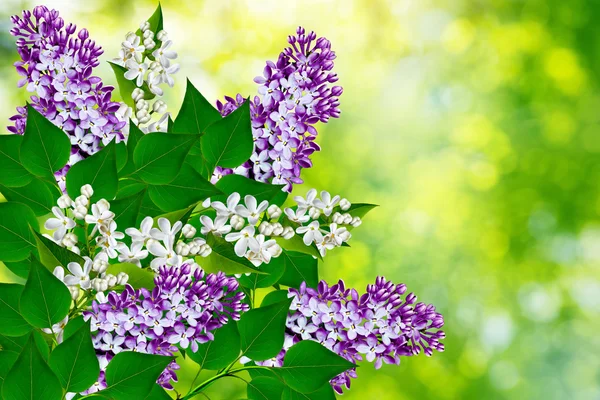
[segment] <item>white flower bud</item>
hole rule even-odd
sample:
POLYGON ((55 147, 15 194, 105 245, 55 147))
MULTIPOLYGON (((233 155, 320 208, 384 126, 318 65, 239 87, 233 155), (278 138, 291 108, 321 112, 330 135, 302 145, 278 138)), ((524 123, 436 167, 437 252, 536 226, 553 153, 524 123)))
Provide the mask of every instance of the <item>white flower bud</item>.
POLYGON ((138 121, 139 123, 140 124, 145 124, 147 123, 151 120, 151 116, 147 114, 145 117, 141 118, 140 117, 138 121))
POLYGON ((262 234, 266 236, 271 236, 273 232, 273 225, 268 222, 262 222, 259 227, 259 232, 262 234))
POLYGON ((179 241, 181 242, 178 242, 175 248, 175 252, 179 255, 184 256, 184 257, 189 255, 189 247, 186 243, 179 241))
POLYGON ((145 39, 143 43, 145 48, 148 50, 153 49, 156 45, 156 44, 152 38, 147 38, 149 39, 145 39))
POLYGON ((346 211, 351 207, 351 203, 345 198, 344 198, 340 200, 339 207, 340 205, 341 210, 346 211))
POLYGON ((152 32, 152 31, 148 29, 149 30, 144 31, 143 36, 144 39, 151 38, 154 36, 154 32, 152 32))
POLYGON ((333 222, 339 225, 339 224, 343 224, 344 219, 342 215, 338 212, 337 212, 333 214, 332 219, 333 222))
POLYGON ((321 212, 318 208, 314 207, 310 207, 309 212, 309 216, 314 220, 318 219, 320 217, 321 213, 321 212))
POLYGON ((140 100, 136 101, 136 111, 137 109, 136 115, 140 115, 140 111, 145 109, 146 113, 149 109, 149 102, 144 99, 138 99, 140 100))
POLYGON ((77 300, 79 297, 79 295, 80 291, 78 286, 68 286, 71 296, 73 300, 77 300))
POLYGON ((83 220, 87 214, 87 208, 83 206, 77 206, 74 210, 74 216, 76 219, 83 220))
POLYGON ((143 99, 144 95, 145 94, 143 90, 139 88, 135 88, 132 93, 132 98, 136 104, 139 100, 143 99))
POLYGON ((57 202, 57 203, 59 207, 64 209, 72 206, 73 202, 71 198, 67 195, 69 194, 62 194, 64 195, 60 196, 57 202))
POLYGON ((92 270, 98 273, 99 274, 103 273, 107 270, 108 266, 109 265, 107 261, 99 257, 96 257, 93 262, 92 265, 92 270))
POLYGON ((78 240, 77 236, 73 233, 69 232, 63 237, 62 242, 63 246, 68 247, 72 247, 76 245, 78 241, 78 240))
POLYGON ((137 117, 139 121, 146 118, 148 114, 147 110, 143 109, 139 109, 136 113, 136 117, 137 117))
POLYGON ((199 251, 198 254, 203 257, 207 257, 212 253, 212 249, 209 245, 205 244, 201 246, 199 251))
POLYGON ((362 221, 360 218, 361 217, 354 217, 351 222, 351 224, 353 227, 357 227, 361 225, 362 221))
POLYGON ((277 219, 281 216, 282 212, 281 208, 274 204, 273 204, 269 206, 267 210, 267 216, 272 219, 277 219))
POLYGON ((294 230, 292 227, 286 226, 288 227, 285 227, 281 235, 284 239, 288 240, 292 238, 295 234, 294 230))
POLYGON ((157 40, 163 42, 167 40, 168 36, 167 32, 164 30, 160 30, 156 35, 157 40))
POLYGON ((343 223, 346 224, 350 224, 354 218, 348 213, 342 215, 343 219, 343 223))
POLYGON ((157 113, 162 114, 166 112, 167 108, 167 106, 165 102, 161 100, 157 100, 156 103, 155 101, 152 108, 155 113, 157 113))
POLYGON ((187 239, 194 237, 197 231, 195 227, 189 224, 187 224, 183 227, 182 232, 182 233, 187 239))
POLYGON ((351 233, 347 230, 345 229, 340 233, 338 235, 342 240, 343 242, 347 242, 351 237, 351 233))
POLYGON ((271 246, 268 251, 269 251, 274 258, 275 256, 275 258, 280 256, 282 252, 282 248, 278 244, 274 244, 276 245, 271 246))
POLYGON ((89 203, 89 198, 83 195, 79 196, 75 199, 75 207, 79 207, 79 206, 88 208, 87 207, 89 203))
POLYGON ((237 230, 241 230, 245 225, 245 219, 242 217, 238 215, 233 215, 230 220, 230 223, 232 227, 232 229, 237 230))
POLYGON ((106 281, 109 288, 116 286, 117 282, 117 277, 111 274, 107 274, 104 278, 106 281))
POLYGON ((273 229, 272 235, 275 236, 279 236, 283 233, 284 229, 282 225, 280 223, 276 222, 277 223, 272 223, 271 225, 273 229))
POLYGON ((119 272, 116 278, 117 278, 117 285, 124 285, 127 283, 128 279, 129 278, 127 274, 123 272, 119 272))
POLYGON ((145 21, 140 24, 140 29, 142 32, 146 31, 150 29, 150 23, 147 21, 145 21))
POLYGON ((195 242, 191 242, 188 246, 189 246, 189 255, 197 255, 200 250, 200 245, 195 242))
POLYGON ((82 195, 87 197, 88 198, 92 197, 93 193, 94 193, 93 188, 88 184, 83 185, 80 190, 81 194, 82 195))

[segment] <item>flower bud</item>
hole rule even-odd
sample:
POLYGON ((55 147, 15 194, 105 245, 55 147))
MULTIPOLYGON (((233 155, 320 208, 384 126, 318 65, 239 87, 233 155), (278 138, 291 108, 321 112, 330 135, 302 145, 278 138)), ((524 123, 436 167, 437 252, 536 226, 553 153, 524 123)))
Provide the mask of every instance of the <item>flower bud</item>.
POLYGON ((146 49, 147 50, 153 49, 156 45, 156 43, 151 39, 153 38, 149 38, 144 40, 144 46, 146 49))
POLYGON ((189 224, 185 224, 182 230, 182 234, 188 239, 194 237, 197 231, 195 227, 189 224))
POLYGON ((79 247, 78 247, 75 245, 73 245, 70 250, 74 253, 78 255, 80 255, 81 252, 80 251, 79 247))
POLYGON ((62 194, 64 195, 60 196, 57 202, 57 203, 59 207, 64 209, 72 206, 73 202, 71 198, 67 195, 69 194, 62 194))
POLYGON ((343 224, 343 220, 344 220, 342 215, 338 212, 335 212, 332 217, 332 221, 337 224, 343 224))
POLYGON ((167 32, 164 30, 160 30, 156 35, 157 40, 163 42, 167 40, 168 36, 167 32))
POLYGON ((320 217, 321 213, 321 212, 318 208, 314 207, 310 207, 309 212, 309 216, 314 220, 318 219, 320 217))
POLYGON ((154 36, 154 32, 152 32, 152 31, 148 29, 149 30, 144 31, 143 36, 144 39, 152 38, 154 36))
POLYGON ((242 217, 238 215, 233 215, 230 220, 230 223, 232 227, 232 229, 237 230, 241 230, 245 225, 245 219, 242 217))
POLYGON ((85 184, 85 185, 81 187, 81 195, 85 196, 88 198, 90 198, 93 194, 94 193, 93 189, 90 184, 85 184))
POLYGON ((119 272, 116 278, 117 278, 117 285, 124 285, 127 283, 128 279, 129 278, 127 274, 123 272, 119 272))
POLYGON ((150 29, 150 23, 147 21, 145 21, 140 24, 140 29, 142 32, 146 31, 150 29))
POLYGON ((138 121, 140 124, 144 124, 148 123, 151 119, 151 116, 149 115, 145 115, 147 116, 138 119, 138 121))
POLYGON ((75 207, 79 207, 79 206, 88 208, 87 207, 89 203, 89 199, 87 196, 83 195, 79 196, 75 199, 75 207))
POLYGON ((212 250, 210 246, 206 244, 205 244, 201 246, 200 247, 199 255, 203 257, 208 257, 212 252, 212 250))
POLYGON ((136 107, 137 113, 136 111, 136 116, 139 116, 141 110, 145 110, 147 112, 149 108, 149 102, 142 98, 136 101, 136 107))
POLYGON ((269 254, 270 252, 273 257, 278 257, 280 256, 282 252, 282 247, 277 244, 276 244, 268 248, 269 254))
POLYGON ((269 206, 267 210, 267 216, 272 219, 277 219, 282 215, 282 211, 281 208, 274 204, 273 204, 269 206))
POLYGON ((346 224, 350 224, 354 218, 348 213, 342 215, 343 219, 343 223, 346 224))
POLYGON ((205 199, 202 203, 203 208, 207 208, 210 207, 211 203, 211 202, 210 198, 206 198, 208 199, 205 199))
POLYGON ((259 232, 266 236, 271 236, 273 232, 273 225, 268 222, 262 222, 259 227, 259 232))
POLYGON ((340 200, 339 207, 340 205, 341 210, 346 211, 351 207, 351 203, 345 198, 344 198, 340 200))
POLYGON ((273 229, 272 235, 275 236, 279 236, 283 233, 284 229, 282 225, 280 223, 276 222, 277 223, 272 223, 271 225, 273 229))
POLYGON ((360 218, 361 217, 354 217, 351 222, 351 224, 353 227, 357 227, 361 225, 362 221, 360 218))
POLYGON ((175 248, 175 252, 179 255, 184 256, 184 257, 189 255, 189 247, 186 243, 179 241, 181 242, 178 242, 175 248))
POLYGON ((74 210, 74 216, 76 219, 83 220, 87 214, 87 208, 83 206, 77 206, 74 210))
POLYGON ((102 292, 108 290, 108 283, 105 279, 101 278, 94 278, 91 282, 91 284, 94 290, 98 292, 102 292))
POLYGON ((285 227, 281 235, 284 239, 288 240, 292 238, 295 234, 294 230, 292 227, 286 226, 288 227, 285 227))
POLYGON ((72 247, 76 245, 78 241, 78 240, 77 236, 73 233, 69 232, 63 237, 62 242, 63 246, 68 247, 72 247))
POLYGON ((165 102, 161 100, 157 100, 153 105, 152 110, 156 113, 162 114, 166 112, 167 108, 167 106, 165 102))
POLYGON ((132 98, 136 104, 139 100, 143 99, 144 95, 145 94, 143 90, 139 88, 135 88, 132 93, 132 98))
POLYGON ((112 287, 116 286, 117 282, 117 277, 111 274, 107 274, 104 279, 105 279, 109 288, 112 287))
POLYGON ((199 253, 200 249, 200 245, 194 242, 192 242, 188 245, 189 247, 189 255, 196 255, 199 253))
POLYGON ((78 286, 68 286, 71 296, 73 300, 77 300, 79 297, 80 290, 78 286))

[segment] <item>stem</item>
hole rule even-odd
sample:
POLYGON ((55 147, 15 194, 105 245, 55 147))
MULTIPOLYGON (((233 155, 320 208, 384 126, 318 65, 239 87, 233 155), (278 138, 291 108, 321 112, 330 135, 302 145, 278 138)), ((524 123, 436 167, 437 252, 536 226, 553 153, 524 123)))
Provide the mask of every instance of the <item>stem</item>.
POLYGON ((268 369, 267 367, 259 366, 249 366, 231 370, 228 369, 210 378, 203 382, 193 390, 189 392, 186 396, 185 396, 180 400, 187 400, 200 393, 219 379, 228 376, 234 376, 233 374, 247 370, 252 369, 268 369))

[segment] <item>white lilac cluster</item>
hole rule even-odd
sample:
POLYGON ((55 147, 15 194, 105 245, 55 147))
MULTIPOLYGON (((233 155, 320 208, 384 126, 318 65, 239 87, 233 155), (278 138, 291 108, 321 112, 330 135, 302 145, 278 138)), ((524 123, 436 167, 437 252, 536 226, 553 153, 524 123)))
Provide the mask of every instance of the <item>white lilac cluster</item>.
POLYGON ((180 68, 179 64, 171 64, 177 57, 177 53, 171 49, 172 41, 168 39, 167 31, 161 30, 155 33, 150 28, 150 23, 146 21, 140 25, 139 33, 129 32, 122 44, 119 56, 111 61, 128 69, 124 75, 126 79, 134 81, 137 87, 132 93, 132 98, 135 104, 134 110, 129 109, 127 117, 131 116, 134 122, 145 132, 166 131, 170 113, 166 112, 167 106, 163 100, 159 99, 164 93, 162 85, 166 84, 172 88, 174 84, 173 75, 177 73, 180 68), (149 99, 154 101, 151 106, 149 99))

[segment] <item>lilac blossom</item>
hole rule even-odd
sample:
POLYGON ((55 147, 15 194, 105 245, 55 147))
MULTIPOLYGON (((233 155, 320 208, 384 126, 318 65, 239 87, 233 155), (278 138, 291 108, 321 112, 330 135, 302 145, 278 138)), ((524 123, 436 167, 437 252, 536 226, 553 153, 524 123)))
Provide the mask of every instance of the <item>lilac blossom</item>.
MULTIPOLYGON (((303 183, 300 174, 302 168, 310 168, 312 164, 310 156, 321 149, 316 142, 317 131, 314 125, 319 121, 326 123, 331 118, 340 117, 339 98, 343 90, 341 86, 330 86, 339 79, 332 70, 336 56, 326 38, 317 38, 314 32, 306 33, 303 27, 298 27, 296 36, 288 36, 290 46, 280 54, 276 63, 268 60, 262 75, 253 79, 259 86, 259 95, 255 96, 250 105, 254 143, 254 152, 250 160, 233 170, 218 168, 214 172, 212 181, 218 180, 221 176, 233 173, 239 174, 258 181, 285 185, 284 190, 291 191, 293 184, 303 183)), ((224 102, 218 101, 217 108, 223 116, 230 114, 244 102, 244 98, 239 94, 234 98, 226 96, 224 102)))
MULTIPOLYGON (((227 277, 224 273, 206 274, 200 267, 184 264, 179 267, 162 266, 154 280, 156 287, 151 290, 145 289, 135 290, 128 284, 122 293, 112 291, 98 301, 93 300, 91 309, 83 313, 84 319, 90 321, 94 345, 99 359, 108 360, 121 351, 137 351, 145 353, 171 356, 181 348, 197 351, 198 345, 214 339, 213 331, 221 327, 231 320, 239 320, 241 313, 248 310, 248 305, 242 302, 245 294, 238 290, 239 284, 235 278, 227 277)), ((166 389, 172 389, 171 381, 177 381, 176 370, 180 368, 175 362, 171 362, 161 375, 157 382, 166 389)), ((101 374, 99 384, 88 390, 96 390, 106 386, 101 374)))
MULTIPOLYGON (((283 363, 285 352, 294 344, 302 340, 314 340, 353 363, 364 360, 375 363, 375 368, 379 369, 383 363, 399 365, 400 357, 418 355, 422 351, 428 356, 432 355, 434 350, 444 352, 444 345, 439 341, 446 336, 440 328, 444 325, 443 316, 435 311, 435 306, 417 302, 417 296, 412 293, 405 295, 407 289, 404 284, 396 285, 379 276, 375 283, 367 286, 366 294, 361 295, 354 289, 347 289, 342 280, 330 287, 324 280, 320 282, 317 289, 308 288, 304 282, 299 289, 290 288, 288 296, 293 298, 286 324, 286 337, 284 348, 277 356, 269 360, 256 362, 257 365, 281 367, 283 363)), ((335 391, 341 394, 343 386, 350 389, 350 378, 356 378, 356 370, 352 369, 333 378, 330 382, 335 391)))
MULTIPOLYGON (((100 78, 92 75, 93 69, 99 65, 98 57, 103 53, 102 48, 89 38, 89 32, 85 29, 77 30, 75 25, 65 23, 56 10, 51 10, 44 6, 37 6, 32 11, 24 10, 21 16, 15 15, 11 19, 14 26, 9 33, 17 38, 17 51, 22 59, 14 64, 18 73, 22 78, 17 85, 32 93, 30 100, 31 106, 64 131, 71 139, 71 156, 66 166, 55 172, 55 176, 62 190, 65 191, 64 178, 71 165, 95 153, 114 138, 118 141, 126 139, 122 130, 126 127, 126 122, 119 112, 120 103, 111 101, 112 86, 104 86, 100 78)), ((22 135, 25 131, 27 114, 25 107, 17 107, 18 114, 10 118, 13 125, 7 128, 13 133, 22 135)))

